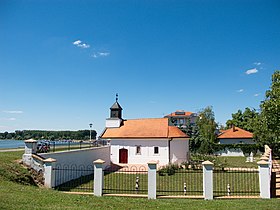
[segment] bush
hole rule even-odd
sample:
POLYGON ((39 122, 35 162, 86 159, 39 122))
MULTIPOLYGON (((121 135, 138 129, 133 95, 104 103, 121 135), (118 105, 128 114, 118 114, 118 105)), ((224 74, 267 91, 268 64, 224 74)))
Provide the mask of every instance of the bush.
POLYGON ((165 176, 167 174, 169 176, 174 175, 177 169, 178 170, 180 168, 178 164, 169 164, 161 168, 158 172, 160 176, 165 176))

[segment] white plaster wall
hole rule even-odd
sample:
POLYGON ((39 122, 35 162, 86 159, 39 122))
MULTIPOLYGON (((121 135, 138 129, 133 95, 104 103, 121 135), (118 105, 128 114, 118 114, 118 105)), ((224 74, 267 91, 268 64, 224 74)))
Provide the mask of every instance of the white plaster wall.
POLYGON ((169 140, 163 139, 160 140, 148 139, 143 140, 139 139, 131 139, 127 140, 117 139, 112 139, 111 142, 111 161, 114 163, 119 163, 119 149, 120 149, 124 148, 128 150, 128 164, 147 164, 150 160, 158 161, 159 166, 160 165, 164 165, 168 164, 169 160, 168 141, 169 140), (140 155, 136 154, 136 146, 141 146, 141 153, 140 155), (154 148, 155 146, 159 147, 159 154, 154 154, 154 148))
POLYGON ((52 158, 56 159, 56 168, 63 169, 63 168, 74 169, 86 169, 86 171, 80 170, 81 171, 63 170, 55 170, 56 175, 55 178, 55 186, 57 186, 68 181, 87 175, 94 173, 93 168, 93 161, 98 160, 96 159, 101 159, 105 161, 104 167, 110 165, 110 147, 105 145, 104 147, 92 148, 77 150, 65 151, 52 153, 40 154, 43 158, 52 158))
POLYGON ((189 145, 189 141, 186 139, 172 139, 174 140, 170 141, 170 157, 171 163, 176 163, 181 164, 179 163, 185 162, 189 159, 186 158, 188 157, 189 145))
POLYGON ((96 159, 101 159, 105 161, 105 164, 110 164, 110 150, 109 146, 106 146, 102 147, 98 147, 76 150, 65 151, 50 153, 42 153, 39 155, 47 159, 48 158, 52 158, 57 159, 56 164, 65 165, 75 165, 73 164, 80 165, 85 165, 85 166, 89 165, 93 165, 93 161, 98 160, 96 159))
POLYGON ((241 144, 239 143, 248 144, 255 144, 255 142, 251 139, 221 139, 219 140, 220 144, 241 144))
POLYGON ((217 152, 215 152, 215 155, 224 156, 244 156, 243 152, 240 148, 236 149, 232 148, 230 149, 226 148, 225 150, 221 150, 217 152))

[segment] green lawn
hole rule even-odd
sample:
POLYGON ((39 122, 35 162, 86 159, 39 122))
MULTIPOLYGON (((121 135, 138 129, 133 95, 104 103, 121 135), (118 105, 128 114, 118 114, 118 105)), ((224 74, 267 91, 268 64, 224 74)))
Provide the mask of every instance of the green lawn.
POLYGON ((39 188, 31 184, 28 171, 20 166, 15 160, 21 158, 22 152, 10 152, 8 153, 0 153, 0 209, 6 210, 11 209, 75 209, 81 210, 84 209, 209 209, 207 210, 216 209, 271 209, 269 210, 279 209, 280 203, 280 199, 272 199, 268 200, 256 199, 226 200, 217 200, 209 201, 190 199, 165 199, 149 200, 145 198, 110 197, 95 197, 91 195, 75 195, 67 194, 54 190, 39 188))
POLYGON ((52 190, 42 189, 32 186, 28 186, 6 181, 0 180, 1 185, 0 192, 0 209, 57 209, 55 210, 64 209, 142 209, 215 209, 268 209, 273 210, 279 209, 280 203, 280 199, 263 200, 259 199, 227 200, 217 200, 209 201, 189 199, 166 199, 148 200, 144 198, 108 197, 103 197, 99 198, 91 195, 72 195, 52 190))
POLYGON ((257 156, 255 157, 254 158, 254 162, 246 162, 246 157, 217 157, 217 160, 221 163, 222 163, 224 167, 241 168, 256 168, 258 167, 257 162, 261 159, 259 158, 261 157, 257 156))

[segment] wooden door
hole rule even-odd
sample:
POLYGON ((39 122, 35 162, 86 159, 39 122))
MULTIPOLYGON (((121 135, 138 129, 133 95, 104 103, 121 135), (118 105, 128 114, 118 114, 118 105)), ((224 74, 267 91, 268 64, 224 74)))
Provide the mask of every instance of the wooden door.
POLYGON ((119 152, 119 163, 128 163, 128 150, 123 148, 124 149, 120 149, 119 152))

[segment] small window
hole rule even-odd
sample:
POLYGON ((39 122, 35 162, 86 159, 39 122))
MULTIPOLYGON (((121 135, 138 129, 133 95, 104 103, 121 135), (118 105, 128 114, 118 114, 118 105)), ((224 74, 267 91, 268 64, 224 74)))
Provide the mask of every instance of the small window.
POLYGON ((159 154, 159 147, 154 147, 154 154, 159 154))
POLYGON ((179 119, 179 123, 180 125, 184 125, 185 124, 185 120, 183 119, 179 119))
POLYGON ((136 146, 136 155, 141 155, 141 146, 136 146))

